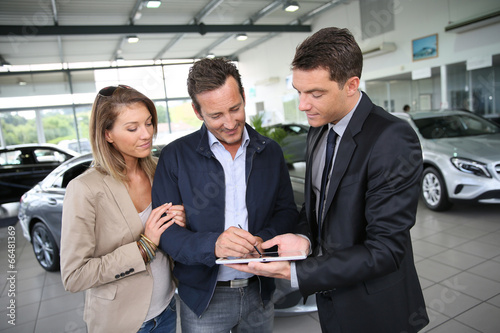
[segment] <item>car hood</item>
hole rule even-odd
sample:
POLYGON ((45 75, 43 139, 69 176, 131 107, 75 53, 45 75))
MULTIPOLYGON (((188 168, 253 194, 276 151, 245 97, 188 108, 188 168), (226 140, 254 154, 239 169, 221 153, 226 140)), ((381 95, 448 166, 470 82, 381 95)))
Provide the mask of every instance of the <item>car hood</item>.
POLYGON ((427 140, 428 144, 424 146, 424 150, 427 148, 433 151, 439 150, 438 151, 449 154, 450 158, 452 156, 467 158, 484 162, 496 162, 500 161, 500 134, 491 134, 485 135, 454 138, 446 138, 427 140))

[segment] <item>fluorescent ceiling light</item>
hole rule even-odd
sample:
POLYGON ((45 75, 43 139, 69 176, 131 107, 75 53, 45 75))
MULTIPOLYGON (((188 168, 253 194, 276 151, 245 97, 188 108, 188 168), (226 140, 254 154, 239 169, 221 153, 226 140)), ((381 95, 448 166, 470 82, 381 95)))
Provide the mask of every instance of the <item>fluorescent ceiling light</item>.
POLYGON ((159 0, 150 0, 148 1, 147 2, 146 7, 149 8, 156 8, 160 7, 161 3, 161 1, 159 0))
POLYGON ((248 36, 245 34, 240 34, 236 35, 236 40, 240 41, 244 41, 248 39, 248 36))
POLYGON ((287 1, 284 5, 284 10, 288 12, 293 12, 297 11, 300 7, 297 1, 287 1))
POLYGON ((127 36, 127 42, 130 43, 137 43, 139 40, 138 36, 134 35, 130 35, 132 36, 127 36))

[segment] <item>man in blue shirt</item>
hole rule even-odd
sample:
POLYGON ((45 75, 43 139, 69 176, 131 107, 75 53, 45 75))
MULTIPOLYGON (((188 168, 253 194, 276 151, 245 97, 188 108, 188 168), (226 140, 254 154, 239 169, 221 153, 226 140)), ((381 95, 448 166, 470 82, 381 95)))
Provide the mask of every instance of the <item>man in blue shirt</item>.
POLYGON ((192 99, 192 105, 196 115, 204 123, 198 131, 172 142, 163 149, 157 168, 152 191, 153 208, 170 201, 175 204, 184 204, 187 220, 186 228, 171 227, 161 238, 160 247, 175 260, 174 273, 179 282, 181 323, 183 332, 272 332, 274 308, 270 301, 275 281, 214 264, 217 257, 241 256, 261 248, 259 244, 280 234, 290 232, 296 224, 298 216, 288 172, 281 148, 277 143, 261 135, 245 123, 245 96, 239 73, 235 65, 226 59, 202 59, 193 65, 188 76, 188 91, 192 99))

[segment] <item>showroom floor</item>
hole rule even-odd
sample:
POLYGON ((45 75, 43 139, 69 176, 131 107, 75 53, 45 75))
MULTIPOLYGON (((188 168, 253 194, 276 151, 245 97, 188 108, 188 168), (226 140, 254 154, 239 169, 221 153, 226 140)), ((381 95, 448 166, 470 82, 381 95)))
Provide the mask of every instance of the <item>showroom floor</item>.
MULTIPOLYGON (((498 333, 500 326, 500 206, 478 205, 457 205, 451 210, 444 213, 434 213, 419 205, 416 225, 412 230, 413 241, 416 263, 431 320, 431 324, 422 331, 436 333, 452 333, 473 332, 498 333)), ((82 318, 84 297, 82 293, 73 294, 63 290, 59 273, 46 273, 36 261, 30 244, 25 241, 19 225, 15 225, 16 239, 15 245, 16 267, 15 280, 10 279, 8 264, 8 230, 5 226, 0 232, 0 314, 0 332, 9 333, 13 332, 28 333, 86 332, 82 318), (8 306, 15 299, 15 326, 9 323, 11 311, 8 306)), ((297 316, 276 318, 274 332, 292 333, 297 332, 320 332, 317 313, 297 316)))

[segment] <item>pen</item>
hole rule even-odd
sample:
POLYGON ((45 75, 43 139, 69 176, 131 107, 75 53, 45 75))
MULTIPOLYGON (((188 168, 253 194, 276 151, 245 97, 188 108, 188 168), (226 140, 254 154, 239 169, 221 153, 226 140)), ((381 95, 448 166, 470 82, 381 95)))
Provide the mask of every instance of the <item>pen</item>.
MULTIPOLYGON (((261 257, 262 255, 262 253, 258 250, 257 246, 254 245, 254 248, 261 257)), ((243 229, 239 223, 238 226, 240 229, 243 229)))

